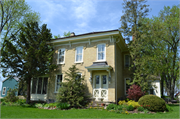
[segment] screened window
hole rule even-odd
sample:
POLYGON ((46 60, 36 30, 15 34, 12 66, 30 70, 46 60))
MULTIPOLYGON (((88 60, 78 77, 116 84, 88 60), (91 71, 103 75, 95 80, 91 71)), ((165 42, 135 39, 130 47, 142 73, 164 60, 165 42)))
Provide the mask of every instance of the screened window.
POLYGON ((83 47, 77 47, 76 50, 76 57, 75 61, 78 62, 82 62, 83 60, 83 47))
POLYGON ((105 60, 105 44, 100 44, 98 45, 97 46, 97 56, 98 58, 96 59, 100 60, 98 61, 105 60))
POLYGON ((58 52, 58 62, 59 64, 64 63, 65 51, 65 49, 59 49, 58 52))
POLYGON ((125 67, 129 67, 130 65, 130 56, 129 55, 125 55, 125 67))
POLYGON ((57 75, 56 78, 55 91, 55 92, 59 92, 58 91, 61 85, 60 83, 62 82, 62 75, 57 75))
POLYGON ((6 91, 6 87, 3 87, 3 90, 2 95, 5 95, 6 91))
POLYGON ((31 94, 47 94, 47 88, 48 78, 46 77, 38 77, 40 78, 36 78, 32 79, 32 85, 31 94))

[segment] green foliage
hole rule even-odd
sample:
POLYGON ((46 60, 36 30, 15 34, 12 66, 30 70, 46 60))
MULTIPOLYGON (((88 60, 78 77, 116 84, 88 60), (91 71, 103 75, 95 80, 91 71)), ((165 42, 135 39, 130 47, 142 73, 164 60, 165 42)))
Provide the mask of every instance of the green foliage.
POLYGON ((35 106, 37 108, 42 108, 43 106, 44 105, 40 103, 36 103, 35 106))
POLYGON ((146 95, 142 97, 141 97, 138 102, 138 103, 146 109, 150 110, 151 111, 158 112, 167 110, 166 109, 166 105, 165 101, 157 96, 153 95, 146 95))
POLYGON ((26 103, 26 99, 18 99, 16 102, 20 105, 24 105, 26 103))
POLYGON ((1 0, 0 5, 0 24, 1 27, 0 32, 0 37, 5 40, 6 40, 10 39, 11 35, 12 34, 17 35, 22 27, 23 27, 26 22, 31 22, 40 21, 40 18, 39 13, 32 11, 30 6, 24 1, 26 0, 1 0))
POLYGON ((134 107, 132 105, 128 105, 126 109, 129 111, 133 111, 134 109, 134 107))
POLYGON ((145 109, 141 106, 137 108, 139 112, 140 111, 144 111, 145 109))
POLYGON ((86 101, 87 97, 85 95, 85 89, 84 80, 84 76, 79 77, 79 72, 78 67, 77 69, 75 65, 71 66, 67 72, 65 72, 65 77, 64 79, 65 81, 61 83, 61 87, 60 87, 56 98, 57 100, 57 102, 62 103, 67 103, 71 105, 73 107, 81 107, 86 105, 86 101))
POLYGON ((170 112, 174 110, 167 104, 166 105, 166 111, 170 112))
POLYGON ((8 91, 7 96, 4 97, 4 101, 7 102, 15 102, 19 99, 16 95, 17 89, 11 89, 11 87, 8 91))
POLYGON ((131 105, 135 108, 140 107, 139 103, 134 101, 135 100, 129 100, 127 103, 127 105, 131 106, 129 105, 131 105))
POLYGON ((66 103, 57 103, 57 107, 61 109, 68 109, 70 106, 70 104, 66 103))
POLYGON ((3 67, 3 71, 2 72, 4 77, 10 75, 15 75, 18 77, 24 77, 19 79, 22 81, 25 81, 27 86, 28 86, 29 86, 29 88, 27 87, 27 100, 25 101, 29 102, 30 99, 30 84, 31 78, 35 78, 49 73, 57 66, 54 64, 52 64, 53 55, 54 51, 52 46, 46 43, 51 40, 51 36, 50 29, 47 29, 47 24, 43 24, 40 28, 37 22, 32 22, 34 23, 26 23, 22 29, 21 27, 21 31, 18 36, 12 35, 12 40, 5 40, 2 48, 1 49, 1 57, 2 55, 1 62, 1 67, 3 67))
POLYGON ((113 110, 117 108, 117 105, 115 104, 109 104, 106 109, 109 110, 113 110))

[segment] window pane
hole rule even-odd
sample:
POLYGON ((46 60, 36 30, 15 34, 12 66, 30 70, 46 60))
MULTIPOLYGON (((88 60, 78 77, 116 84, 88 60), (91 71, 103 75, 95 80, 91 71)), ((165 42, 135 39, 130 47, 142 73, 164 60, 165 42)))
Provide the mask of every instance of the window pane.
MULTIPOLYGON (((129 91, 127 90, 129 89, 131 85, 128 84, 132 82, 131 81, 130 79, 126 79, 126 91, 129 91)), ((127 93, 128 92, 126 92, 126 93, 127 93)))
POLYGON ((103 80, 103 84, 106 84, 106 75, 104 75, 102 76, 103 80))
POLYGON ((36 90, 37 78, 34 78, 32 81, 32 94, 36 94, 36 90))
POLYGON ((43 86, 43 90, 42 94, 46 94, 47 92, 47 86, 48 78, 46 76, 44 79, 43 86))
POLYGON ((129 67, 129 55, 125 55, 125 67, 129 67))
POLYGON ((56 86, 56 91, 57 93, 60 87, 60 83, 62 82, 62 75, 57 75, 56 86))
POLYGON ((77 49, 76 47, 76 62, 78 62, 82 61, 82 49, 83 51, 82 47, 78 47, 77 49))
POLYGON ((99 84, 99 75, 97 75, 96 78, 96 84, 99 84))
POLYGON ((37 94, 41 94, 42 84, 42 78, 40 77, 38 81, 38 87, 37 94))
POLYGON ((6 87, 3 87, 3 93, 1 94, 5 95, 6 89, 6 87))
POLYGON ((64 62, 64 56, 60 56, 59 61, 60 62, 64 62))
POLYGON ((105 60, 105 45, 103 44, 99 45, 98 46, 98 60, 105 60))

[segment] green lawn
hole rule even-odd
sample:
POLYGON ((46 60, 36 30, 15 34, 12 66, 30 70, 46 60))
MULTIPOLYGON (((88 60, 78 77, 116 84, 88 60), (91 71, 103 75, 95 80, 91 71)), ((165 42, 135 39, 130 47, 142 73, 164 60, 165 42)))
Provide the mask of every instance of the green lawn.
POLYGON ((171 105, 174 111, 165 113, 147 114, 127 114, 129 115, 123 114, 118 114, 114 112, 109 112, 105 110, 87 109, 83 109, 65 110, 49 110, 34 108, 29 107, 13 106, 1 106, 1 118, 179 118, 179 105, 171 105))

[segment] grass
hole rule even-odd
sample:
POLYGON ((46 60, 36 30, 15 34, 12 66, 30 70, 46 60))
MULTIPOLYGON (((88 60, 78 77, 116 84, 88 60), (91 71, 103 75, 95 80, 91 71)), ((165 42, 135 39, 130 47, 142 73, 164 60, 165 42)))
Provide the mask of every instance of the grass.
POLYGON ((170 105, 173 109, 175 111, 170 112, 162 113, 164 112, 153 114, 120 114, 113 112, 109 112, 105 110, 87 109, 82 109, 64 110, 49 110, 34 108, 30 107, 14 106, 1 106, 1 118, 179 118, 179 105, 170 105))

